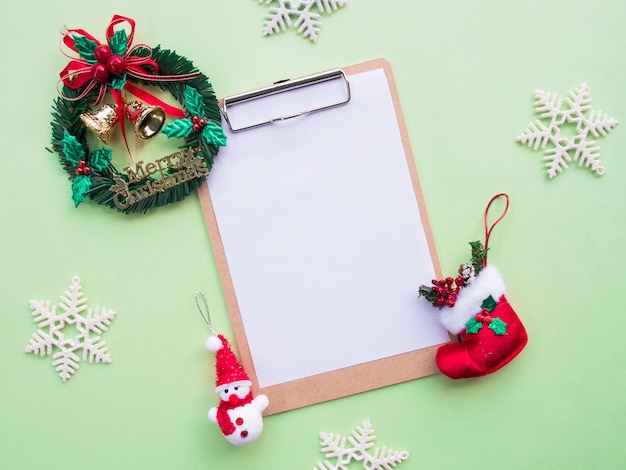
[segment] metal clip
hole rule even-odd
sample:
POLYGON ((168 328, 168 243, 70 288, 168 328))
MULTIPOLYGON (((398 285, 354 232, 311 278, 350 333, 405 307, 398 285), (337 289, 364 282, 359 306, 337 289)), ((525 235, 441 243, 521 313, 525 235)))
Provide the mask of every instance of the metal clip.
POLYGON ((347 77, 341 69, 336 69, 296 79, 279 81, 270 86, 224 98, 223 103, 222 113, 231 131, 236 132, 290 119, 307 114, 339 106, 349 102, 351 98, 350 85, 347 77), (342 79, 345 84, 345 96, 338 101, 330 103, 325 103, 317 107, 291 113, 282 116, 270 118, 257 123, 248 124, 237 128, 232 122, 232 116, 229 114, 234 106, 259 99, 309 86, 315 85, 337 79, 342 79))

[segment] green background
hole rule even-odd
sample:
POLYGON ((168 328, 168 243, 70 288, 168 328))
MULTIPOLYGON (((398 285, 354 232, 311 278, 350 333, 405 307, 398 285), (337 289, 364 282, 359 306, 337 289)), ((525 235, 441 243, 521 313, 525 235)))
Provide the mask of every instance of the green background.
MULTIPOLYGON (((1 125, 2 173, 0 216, 0 284, 2 304, 0 327, 0 467, 8 469, 244 469, 308 469, 321 459, 318 432, 346 433, 370 418, 378 436, 376 444, 412 453, 399 469, 625 469, 626 394, 623 289, 626 224, 625 218, 626 132, 622 124, 599 142, 606 174, 601 177, 574 165, 551 181, 543 169, 542 154, 516 143, 516 137, 534 120, 533 93, 537 88, 561 94, 587 81, 595 108, 626 121, 626 68, 624 64, 626 5, 622 0, 570 1, 351 0, 347 6, 324 19, 316 45, 291 31, 268 37, 261 35, 266 8, 252 0, 98 2, 94 1, 12 2, 0 18, 2 97, 1 125), (228 336, 232 332, 197 195, 143 216, 126 216, 89 202, 74 209, 66 173, 45 147, 50 144, 50 113, 60 70, 68 63, 59 50, 62 28, 83 28, 102 40, 109 21, 116 12, 137 20, 135 43, 160 44, 190 58, 210 79, 220 97, 277 81, 384 56, 393 66, 443 272, 450 273, 470 256, 467 241, 482 238, 482 212, 491 195, 504 191, 511 195, 511 209, 492 237, 490 260, 504 274, 509 299, 529 331, 529 345, 515 361, 492 376, 460 382, 434 376, 266 418, 263 437, 252 445, 241 449, 228 444, 205 414, 215 403, 213 358, 202 346, 208 333, 195 307, 194 293, 198 288, 207 293, 214 323, 228 336), (105 335, 114 362, 110 365, 83 364, 74 378, 64 384, 46 359, 23 352, 34 329, 28 302, 31 298, 57 300, 76 274, 90 303, 117 310, 117 317, 105 335)), ((385 315, 375 319, 384 331, 385 315)))

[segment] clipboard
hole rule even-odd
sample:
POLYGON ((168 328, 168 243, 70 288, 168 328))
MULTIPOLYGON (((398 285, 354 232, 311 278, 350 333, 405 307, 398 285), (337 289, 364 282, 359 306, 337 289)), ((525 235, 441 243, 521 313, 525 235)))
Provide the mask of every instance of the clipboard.
POLYGON ((235 336, 239 356, 254 385, 254 391, 270 397, 266 416, 438 373, 433 357, 438 347, 451 340, 427 302, 418 299, 418 285, 441 275, 426 209, 390 63, 383 58, 286 82, 223 99, 220 104, 229 145, 221 150, 210 173, 198 192, 235 336))

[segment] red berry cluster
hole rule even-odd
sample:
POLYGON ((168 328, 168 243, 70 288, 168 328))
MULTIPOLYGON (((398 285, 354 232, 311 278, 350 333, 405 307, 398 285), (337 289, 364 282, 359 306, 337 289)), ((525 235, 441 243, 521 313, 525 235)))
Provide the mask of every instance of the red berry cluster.
POLYGON ((121 55, 113 55, 109 46, 105 44, 99 44, 94 51, 94 56, 97 62, 91 69, 91 75, 94 80, 99 83, 106 83, 108 79, 109 73, 116 75, 120 75, 126 71, 126 61, 121 55))
POLYGON ((458 293, 465 286, 466 282, 464 278, 459 276, 454 279, 451 276, 441 280, 432 279, 433 286, 431 290, 435 295, 435 302, 437 306, 441 307, 445 306, 449 307, 453 307, 456 302, 458 293))
POLYGON ((87 175, 91 174, 91 168, 87 166, 87 164, 85 160, 80 160, 78 163, 78 167, 76 168, 75 173, 77 175, 87 175))
POLYGON ((197 132, 201 129, 206 125, 206 120, 197 116, 193 116, 192 119, 193 126, 192 127, 193 131, 197 132))
POLYGON ((486 308, 483 308, 475 317, 477 321, 482 323, 488 325, 491 323, 492 319, 490 310, 486 308))

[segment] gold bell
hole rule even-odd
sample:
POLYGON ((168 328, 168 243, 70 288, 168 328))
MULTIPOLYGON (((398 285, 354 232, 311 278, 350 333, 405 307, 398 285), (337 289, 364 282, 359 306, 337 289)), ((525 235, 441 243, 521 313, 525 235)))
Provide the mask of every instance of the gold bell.
POLYGON ((165 114, 163 109, 158 106, 148 106, 138 101, 134 101, 126 105, 126 116, 132 124, 137 137, 142 140, 147 140, 157 135, 163 126, 165 119, 165 114))
POLYGON ((112 105, 104 104, 99 110, 94 113, 84 113, 80 115, 80 118, 88 129, 92 132, 102 141, 106 144, 109 144, 111 137, 111 133, 120 120, 117 111, 117 105, 112 105))

